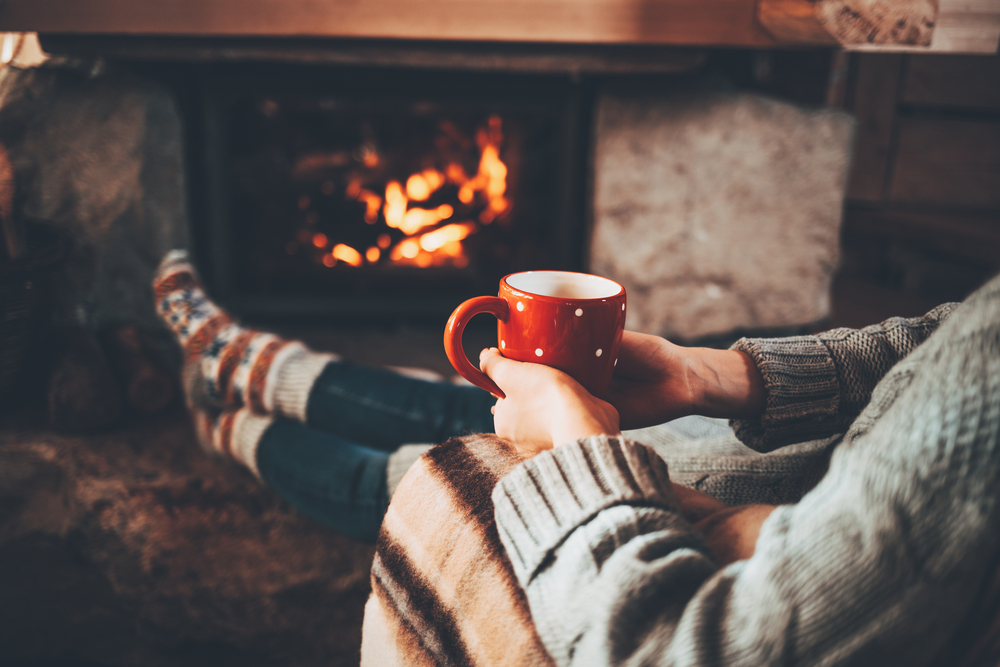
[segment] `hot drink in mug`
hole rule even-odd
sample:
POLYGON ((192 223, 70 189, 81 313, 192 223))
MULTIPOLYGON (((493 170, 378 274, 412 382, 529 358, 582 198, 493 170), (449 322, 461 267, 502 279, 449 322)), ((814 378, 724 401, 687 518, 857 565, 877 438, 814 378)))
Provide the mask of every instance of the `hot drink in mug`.
POLYGON ((596 275, 559 271, 529 271, 509 275, 501 279, 498 296, 477 297, 463 302, 451 315, 445 330, 444 343, 449 360, 458 372, 473 384, 503 398, 503 393, 495 383, 468 360, 462 346, 462 335, 469 320, 477 313, 490 313, 498 319, 498 348, 504 357, 520 361, 541 363, 566 372, 596 397, 603 398, 608 389, 620 349, 626 313, 626 290, 616 282, 596 275))

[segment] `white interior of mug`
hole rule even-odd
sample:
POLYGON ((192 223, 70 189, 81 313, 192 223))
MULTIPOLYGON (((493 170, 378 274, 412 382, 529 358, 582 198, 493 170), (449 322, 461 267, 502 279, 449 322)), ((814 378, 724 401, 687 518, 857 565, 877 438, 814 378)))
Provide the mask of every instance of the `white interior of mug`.
POLYGON ((622 287, 617 283, 603 277, 587 274, 557 271, 531 271, 511 275, 506 278, 507 285, 517 290, 536 295, 560 298, 579 299, 597 299, 614 297, 622 291, 622 287))

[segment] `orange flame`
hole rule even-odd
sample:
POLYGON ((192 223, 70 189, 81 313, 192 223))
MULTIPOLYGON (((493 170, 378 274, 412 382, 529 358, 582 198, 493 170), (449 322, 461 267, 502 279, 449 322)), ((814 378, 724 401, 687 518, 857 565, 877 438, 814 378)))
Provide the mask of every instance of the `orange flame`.
POLYGON ((347 263, 353 266, 357 267, 361 266, 363 262, 362 255, 355 249, 345 244, 340 243, 334 246, 330 254, 336 259, 347 263))
MULTIPOLYGON (((501 118, 494 116, 489 119, 488 124, 477 131, 475 139, 480 153, 477 173, 470 176, 459 162, 449 162, 442 171, 430 167, 412 174, 404 181, 393 180, 386 183, 383 196, 364 187, 361 178, 351 178, 344 190, 344 195, 364 204, 366 224, 379 224, 380 212, 387 227, 398 230, 406 237, 394 244, 391 233, 380 233, 374 244, 362 252, 344 243, 339 243, 322 233, 314 233, 307 228, 300 229, 294 238, 303 245, 310 244, 324 251, 319 257, 325 266, 332 267, 340 262, 355 267, 387 260, 397 263, 421 267, 449 265, 461 268, 469 264, 462 242, 478 230, 480 224, 489 224, 506 213, 512 204, 506 197, 508 168, 499 155, 503 139, 501 118), (478 221, 446 222, 456 214, 455 205, 442 204, 432 208, 416 204, 430 200, 446 183, 456 186, 458 202, 478 208, 478 221), (325 251, 332 242, 332 249, 325 251)), ((297 203, 309 224, 318 224, 319 215, 308 195, 302 195, 297 203)), ((374 146, 365 145, 355 157, 370 168, 382 162, 374 146)), ((322 195, 333 195, 336 186, 331 180, 321 184, 322 195)), ((287 252, 296 252, 291 240, 287 252)))

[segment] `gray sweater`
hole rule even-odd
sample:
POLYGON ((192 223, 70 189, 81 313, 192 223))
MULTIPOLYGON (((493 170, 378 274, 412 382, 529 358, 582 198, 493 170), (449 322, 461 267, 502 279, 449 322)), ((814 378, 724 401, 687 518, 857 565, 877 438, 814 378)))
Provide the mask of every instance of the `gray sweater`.
POLYGON ((796 504, 778 507, 764 523, 752 558, 718 569, 698 533, 680 517, 665 463, 643 445, 624 438, 592 437, 541 454, 521 464, 498 484, 493 495, 499 534, 527 598, 539 635, 558 665, 926 665, 940 656, 964 622, 1000 551, 1000 282, 996 278, 959 306, 942 306, 921 319, 896 319, 860 331, 838 330, 818 336, 738 342, 760 368, 767 388, 767 411, 758 421, 733 423, 742 441, 760 451, 839 433, 826 476, 796 504))

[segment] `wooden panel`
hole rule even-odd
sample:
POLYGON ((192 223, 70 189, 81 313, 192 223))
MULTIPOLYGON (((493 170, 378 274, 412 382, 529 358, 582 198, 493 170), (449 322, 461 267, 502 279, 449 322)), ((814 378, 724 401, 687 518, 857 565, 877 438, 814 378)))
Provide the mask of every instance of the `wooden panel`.
POLYGON ((948 55, 944 56, 916 55, 910 57, 901 97, 902 101, 909 104, 942 107, 954 107, 987 110, 1000 110, 1000 57, 948 55))
POLYGON ((857 80, 855 88, 853 110, 857 118, 852 165, 848 183, 847 196, 852 198, 873 201, 882 200, 891 145, 893 127, 896 117, 896 100, 902 69, 904 56, 897 54, 858 54, 857 59, 857 80))
POLYGON ((642 74, 680 73, 691 72, 704 65, 706 58, 705 49, 656 45, 597 45, 479 42, 420 42, 397 40, 378 40, 256 37, 242 38, 49 34, 41 36, 41 44, 47 53, 89 57, 103 57, 144 60, 189 61, 259 61, 343 65, 355 65, 532 73, 642 74))
POLYGON ((939 0, 939 9, 930 50, 941 52, 995 54, 1000 46, 1000 3, 995 0, 939 0))
POLYGON ((890 195, 892 200, 990 208, 1000 208, 1000 122, 957 120, 945 120, 933 118, 900 118, 899 123, 899 138, 890 195))
POLYGON ((156 2, 132 0, 7 0, 0 5, 0 31, 33 31, 43 33, 76 33, 172 35, 254 35, 547 42, 624 43, 766 46, 776 43, 754 20, 755 0, 381 0, 377 3, 354 0, 175 0, 156 2))
POLYGON ((982 261, 995 266, 1000 266, 1000 213, 993 215, 964 215, 958 213, 861 209, 849 206, 845 208, 844 225, 845 232, 858 231, 886 236, 895 240, 916 243, 956 256, 982 261))

